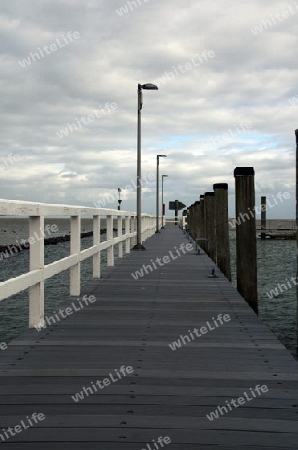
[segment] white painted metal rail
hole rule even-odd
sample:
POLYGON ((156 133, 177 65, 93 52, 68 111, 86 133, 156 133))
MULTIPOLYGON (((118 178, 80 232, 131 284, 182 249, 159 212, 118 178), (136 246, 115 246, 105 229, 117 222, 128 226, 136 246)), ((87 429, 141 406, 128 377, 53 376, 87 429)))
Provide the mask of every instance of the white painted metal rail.
MULTIPOLYGON (((28 272, 0 283, 0 301, 29 288, 29 327, 31 328, 41 323, 44 319, 44 281, 63 271, 70 269, 70 295, 75 296, 80 295, 81 287, 80 263, 88 258, 93 258, 93 277, 98 279, 101 275, 101 264, 100 254, 102 250, 107 250, 107 266, 114 266, 114 246, 118 244, 118 257, 123 257, 123 242, 125 253, 129 253, 136 241, 137 214, 133 212, 119 211, 118 210, 66 205, 37 203, 20 201, 0 200, 0 216, 29 217, 29 237, 36 236, 30 243, 30 267, 28 272), (70 255, 66 257, 47 265, 44 264, 44 220, 46 216, 70 217, 70 255), (93 245, 87 249, 81 250, 81 217, 93 217, 93 245), (106 219, 106 240, 101 242, 100 235, 101 219, 106 219), (114 237, 114 220, 117 220, 117 236, 114 237)), ((156 217, 146 214, 142 214, 142 241, 144 241, 154 233, 156 228, 156 217)))

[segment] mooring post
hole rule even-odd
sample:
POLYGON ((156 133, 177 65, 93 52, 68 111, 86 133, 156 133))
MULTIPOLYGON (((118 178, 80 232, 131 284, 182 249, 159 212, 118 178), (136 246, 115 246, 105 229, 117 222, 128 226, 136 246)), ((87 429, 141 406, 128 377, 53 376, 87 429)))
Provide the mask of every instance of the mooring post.
MULTIPOLYGON (((267 210, 266 203, 266 196, 261 196, 261 231, 264 230, 266 230, 266 208, 267 210)), ((261 233, 261 239, 265 239, 266 237, 266 233, 262 232, 261 233)))
POLYGON ((201 248, 202 248, 205 252, 207 248, 207 244, 205 240, 204 239, 206 238, 205 225, 205 207, 204 205, 205 199, 204 195, 200 195, 200 218, 199 237, 200 239, 199 244, 201 248))
POLYGON ((195 224, 194 217, 194 204, 191 204, 189 209, 190 213, 190 221, 189 234, 190 234, 193 239, 194 237, 194 222, 195 224))
MULTIPOLYGON (((298 224, 298 173, 298 128, 296 131, 295 129, 296 139, 296 252, 297 250, 296 259, 296 280, 298 280, 298 228, 297 230, 298 224)), ((296 282, 296 291, 297 301, 296 316, 297 322, 296 320, 297 328, 297 345, 296 350, 298 356, 298 285, 296 282)))
POLYGON ((188 234, 192 235, 192 205, 190 205, 188 209, 188 234))
POLYGON ((236 200, 236 218, 238 223, 236 225, 236 255, 237 277, 237 290, 244 298, 255 312, 258 313, 257 275, 257 259, 256 236, 255 204, 254 167, 238 167, 234 169, 236 200))
POLYGON ((218 183, 213 185, 215 196, 215 217, 216 237, 217 259, 217 264, 219 268, 229 281, 231 281, 230 247, 229 233, 228 216, 228 184, 224 183, 218 183))
POLYGON ((205 192, 205 198, 204 202, 205 206, 205 223, 206 237, 208 240, 207 249, 207 253, 212 260, 216 263, 216 245, 215 222, 215 201, 214 192, 205 192))
POLYGON ((199 238, 200 230, 200 201, 196 201, 194 205, 194 239, 197 240, 195 239, 199 238))

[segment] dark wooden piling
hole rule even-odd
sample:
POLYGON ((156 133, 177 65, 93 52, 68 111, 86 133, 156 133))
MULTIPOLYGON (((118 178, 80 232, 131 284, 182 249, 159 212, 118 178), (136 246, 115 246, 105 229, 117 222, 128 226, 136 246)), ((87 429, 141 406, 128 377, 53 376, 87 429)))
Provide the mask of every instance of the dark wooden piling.
POLYGON ((215 222, 215 201, 214 192, 205 192, 205 222, 206 238, 208 239, 207 248, 207 253, 214 262, 216 262, 216 245, 215 222))
POLYGON ((228 220, 228 184, 224 183, 218 183, 213 185, 215 196, 215 217, 216 237, 217 259, 217 264, 219 268, 230 282, 231 280, 231 274, 230 251, 229 229, 228 220))
POLYGON ((204 206, 205 199, 204 195, 200 195, 200 225, 199 240, 198 242, 201 248, 205 251, 206 251, 207 247, 207 242, 203 239, 206 239, 205 222, 205 204, 204 206))
POLYGON ((200 201, 196 201, 194 205, 194 238, 195 240, 199 238, 200 232, 200 201))
MULTIPOLYGON (((261 230, 266 230, 266 209, 267 211, 266 202, 266 196, 261 196, 261 230)), ((266 233, 262 232, 261 233, 261 239, 265 239, 266 237, 266 233)))
POLYGON ((256 239, 255 204, 254 167, 238 167, 234 169, 236 200, 236 219, 238 223, 236 225, 236 255, 237 277, 237 290, 249 304, 257 314, 258 310, 257 277, 257 258, 256 239))
POLYGON ((187 230, 190 235, 194 234, 193 233, 193 205, 190 205, 188 208, 188 225, 187 230))
MULTIPOLYGON (((296 227, 298 227, 298 129, 295 130, 296 140, 296 227)), ((296 284, 297 305, 296 311, 297 311, 296 315, 297 333, 297 346, 296 348, 297 352, 297 356, 298 354, 298 284, 296 284)), ((298 231, 296 231, 296 281, 298 278, 298 231)))

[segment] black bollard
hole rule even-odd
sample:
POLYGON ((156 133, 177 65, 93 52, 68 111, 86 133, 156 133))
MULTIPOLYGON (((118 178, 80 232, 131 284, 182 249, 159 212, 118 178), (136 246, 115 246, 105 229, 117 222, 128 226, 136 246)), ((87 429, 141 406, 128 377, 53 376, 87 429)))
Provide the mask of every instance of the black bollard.
POLYGON ((205 251, 206 251, 207 247, 207 241, 203 240, 206 238, 205 223, 205 210, 204 203, 205 199, 204 195, 200 195, 200 218, 199 237, 199 244, 201 248, 205 251))
POLYGON ((257 258, 256 239, 255 206, 254 167, 238 167, 234 169, 236 200, 236 219, 238 223, 236 225, 236 254, 237 276, 237 290, 249 304, 257 314, 258 310, 257 277, 257 258))
POLYGON ((216 236, 217 258, 217 264, 219 268, 229 281, 231 281, 230 247, 229 233, 228 216, 228 184, 224 183, 218 183, 213 185, 215 196, 215 218, 216 236))
POLYGON ((262 230, 266 230, 266 196, 261 196, 261 239, 265 239, 266 237, 266 233, 264 232, 262 232, 262 230))
POLYGON ((200 232, 200 201, 196 201, 194 205, 194 238, 195 240, 199 238, 200 232))
MULTIPOLYGON (((298 129, 295 130, 296 140, 296 228, 297 230, 298 222, 298 172, 298 129)), ((298 356, 298 284, 296 284, 297 307, 296 310, 297 311, 296 316, 297 322, 296 320, 297 326, 297 348, 296 346, 297 354, 298 356)), ((296 280, 298 280, 298 232, 296 232, 296 253, 297 251, 296 258, 296 280)))
POLYGON ((205 192, 205 198, 204 202, 205 206, 205 223, 206 237, 208 240, 207 253, 212 260, 216 263, 216 246, 215 223, 215 201, 214 192, 205 192))

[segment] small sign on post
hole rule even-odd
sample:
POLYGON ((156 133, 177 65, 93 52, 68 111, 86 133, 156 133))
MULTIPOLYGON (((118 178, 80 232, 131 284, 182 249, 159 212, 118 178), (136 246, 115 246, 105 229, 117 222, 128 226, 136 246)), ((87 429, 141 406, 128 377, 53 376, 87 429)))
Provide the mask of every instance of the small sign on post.
MULTIPOLYGON (((175 210, 176 208, 176 201, 170 201, 169 204, 169 210, 175 210)), ((186 207, 186 205, 179 201, 177 201, 178 203, 178 210, 180 210, 186 207)))
POLYGON ((169 210, 175 210, 175 225, 179 224, 178 223, 178 211, 186 207, 187 206, 178 200, 174 200, 176 201, 170 201, 169 204, 169 210))

